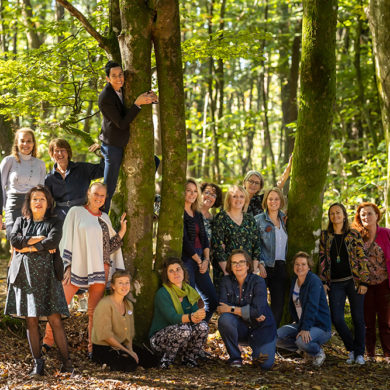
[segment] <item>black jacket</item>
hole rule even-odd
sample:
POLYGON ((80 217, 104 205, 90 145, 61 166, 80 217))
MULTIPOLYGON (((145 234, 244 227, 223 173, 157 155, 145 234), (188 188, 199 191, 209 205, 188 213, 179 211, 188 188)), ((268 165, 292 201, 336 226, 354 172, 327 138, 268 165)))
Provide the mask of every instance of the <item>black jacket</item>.
POLYGON ((183 236, 182 259, 191 258, 196 253, 195 250, 196 228, 195 224, 198 224, 199 228, 199 239, 203 250, 209 247, 209 243, 207 235, 205 229, 202 214, 196 211, 195 210, 194 217, 189 216, 185 210, 184 213, 184 219, 183 236))
POLYGON ((129 128, 130 124, 135 118, 141 109, 134 104, 128 109, 124 106, 119 97, 109 82, 107 83, 99 96, 98 103, 99 109, 103 115, 102 130, 98 138, 106 144, 124 148, 127 144, 129 140, 130 134, 129 128))

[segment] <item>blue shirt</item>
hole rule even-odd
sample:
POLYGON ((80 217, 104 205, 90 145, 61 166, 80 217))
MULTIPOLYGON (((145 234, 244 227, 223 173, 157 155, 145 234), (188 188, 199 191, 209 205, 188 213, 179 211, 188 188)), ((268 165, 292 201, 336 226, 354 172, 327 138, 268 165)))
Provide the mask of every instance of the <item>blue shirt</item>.
MULTIPOLYGON (((45 184, 49 189, 56 203, 80 200, 77 205, 83 205, 86 198, 87 191, 91 181, 103 177, 104 173, 104 159, 101 159, 100 164, 95 164, 84 162, 75 162, 69 161, 64 180, 60 173, 56 171, 57 164, 55 164, 51 172, 46 175, 45 184)), ((56 206, 55 211, 59 219, 64 219, 70 208, 77 204, 73 204, 70 206, 56 206)))

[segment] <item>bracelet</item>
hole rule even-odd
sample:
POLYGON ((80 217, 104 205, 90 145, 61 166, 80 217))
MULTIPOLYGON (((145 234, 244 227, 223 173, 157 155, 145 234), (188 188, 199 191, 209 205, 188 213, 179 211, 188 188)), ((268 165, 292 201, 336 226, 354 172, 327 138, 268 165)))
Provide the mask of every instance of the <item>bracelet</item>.
POLYGON ((190 324, 192 324, 193 323, 191 313, 188 314, 190 324))

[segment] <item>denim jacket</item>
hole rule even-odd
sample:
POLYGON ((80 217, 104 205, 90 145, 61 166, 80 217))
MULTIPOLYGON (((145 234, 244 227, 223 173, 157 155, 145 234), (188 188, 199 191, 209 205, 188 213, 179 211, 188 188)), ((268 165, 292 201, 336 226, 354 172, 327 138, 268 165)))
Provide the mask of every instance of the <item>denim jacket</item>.
MULTIPOLYGON (((256 223, 259 229, 260 233, 260 245, 261 249, 260 256, 260 261, 264 262, 266 266, 270 267, 274 267, 275 263, 275 226, 271 220, 269 216, 267 211, 264 212, 256 216, 255 217, 256 223)), ((287 235, 286 227, 284 221, 284 214, 279 209, 278 216, 281 222, 281 226, 287 235)), ((287 254, 287 242, 285 250, 287 254)))

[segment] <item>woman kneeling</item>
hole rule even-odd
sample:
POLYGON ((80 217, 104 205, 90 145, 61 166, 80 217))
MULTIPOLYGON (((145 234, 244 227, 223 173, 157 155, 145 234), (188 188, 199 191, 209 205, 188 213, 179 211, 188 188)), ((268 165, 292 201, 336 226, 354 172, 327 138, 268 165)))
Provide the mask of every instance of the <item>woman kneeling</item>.
POLYGON ((209 329, 207 324, 204 320, 206 315, 203 302, 196 290, 187 283, 188 279, 186 271, 181 260, 173 257, 167 259, 162 268, 162 276, 163 286, 156 293, 154 304, 154 314, 150 332, 150 344, 154 350, 162 355, 160 364, 161 368, 169 368, 174 362, 177 355, 181 355, 183 364, 189 367, 194 367, 198 365, 197 359, 206 356, 203 347, 207 339, 209 329))
POLYGON ((292 283, 289 303, 291 315, 294 320, 293 324, 283 326, 278 329, 277 347, 292 351, 299 350, 305 352, 313 358, 313 365, 317 366, 321 366, 325 359, 325 354, 321 346, 331 338, 331 322, 329 309, 322 283, 318 276, 311 272, 310 269, 313 265, 311 257, 306 252, 298 252, 294 257, 293 261, 295 277, 292 283))
POLYGON ((220 288, 220 305, 217 310, 221 315, 218 322, 218 328, 230 357, 229 362, 232 367, 238 367, 242 366, 241 353, 239 347, 240 342, 248 343, 252 349, 252 362, 264 369, 270 369, 274 363, 276 339, 276 324, 271 310, 267 302, 267 292, 264 279, 252 273, 252 261, 247 252, 241 249, 232 250, 226 266, 227 275, 222 278, 220 288))

